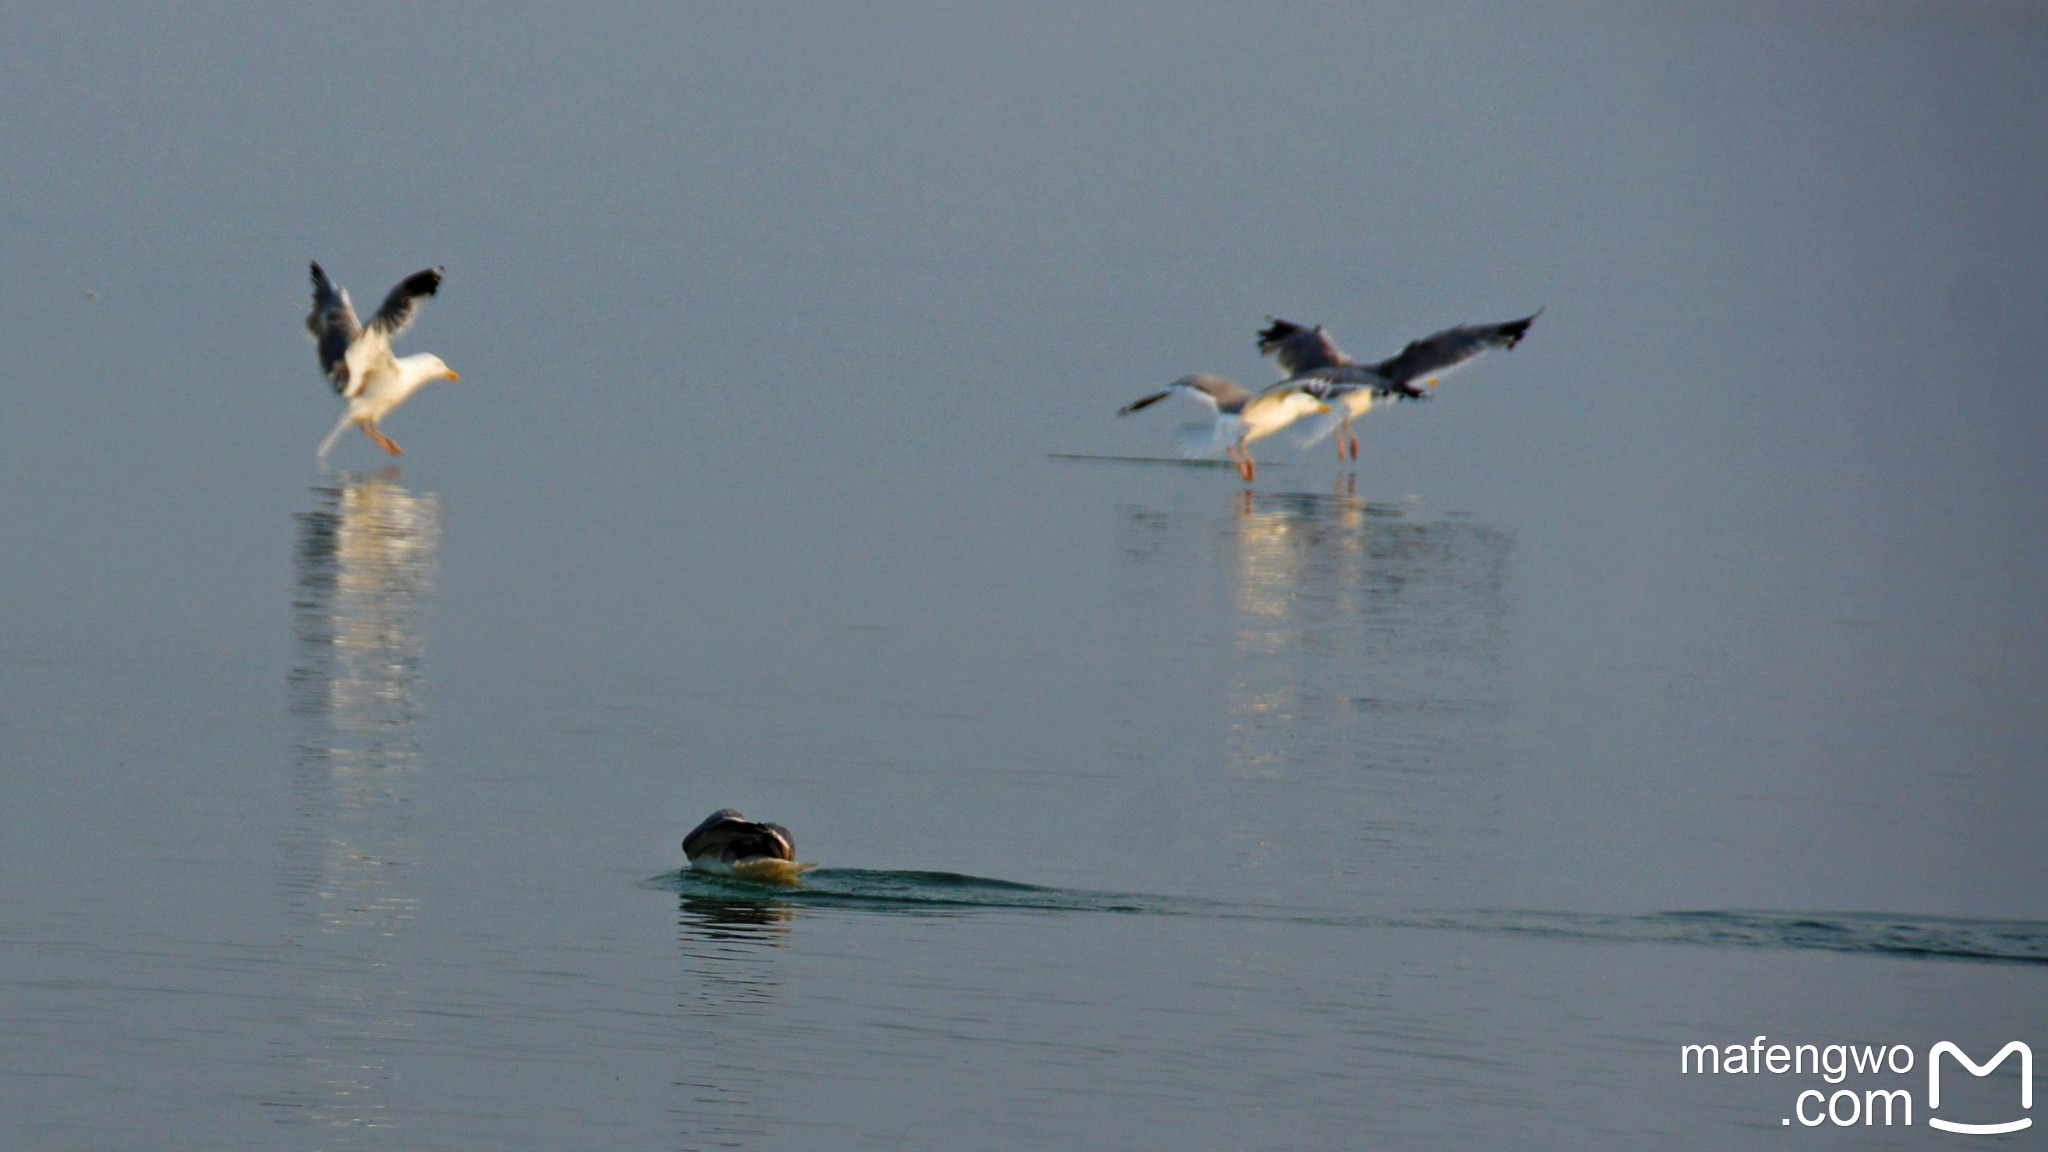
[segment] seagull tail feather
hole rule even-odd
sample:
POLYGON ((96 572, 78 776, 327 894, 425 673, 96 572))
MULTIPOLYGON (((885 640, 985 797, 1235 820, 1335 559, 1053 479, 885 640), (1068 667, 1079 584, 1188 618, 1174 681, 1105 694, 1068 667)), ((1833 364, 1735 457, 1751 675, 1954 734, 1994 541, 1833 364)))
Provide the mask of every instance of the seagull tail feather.
POLYGON ((350 427, 353 422, 351 414, 344 412, 343 416, 333 429, 323 440, 316 451, 316 458, 322 460, 326 458, 340 438, 350 427))

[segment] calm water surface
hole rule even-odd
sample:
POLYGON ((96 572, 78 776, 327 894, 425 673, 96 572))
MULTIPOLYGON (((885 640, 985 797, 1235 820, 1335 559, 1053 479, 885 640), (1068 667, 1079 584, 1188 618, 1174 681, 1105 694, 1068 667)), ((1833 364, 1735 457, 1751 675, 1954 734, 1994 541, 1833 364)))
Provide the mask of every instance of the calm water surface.
MULTIPOLYGON (((1849 1083, 1915 1091, 1913 1127, 1781 1124, 1815 1076, 1679 1075, 1684 1043, 2048 1046, 2048 620, 2048 392, 2046 22, 2028 6, 1895 6, 1647 13, 1631 8, 879 10, 333 11, 264 19, 127 9, 4 16, 0 422, 0 1145, 9 1148, 1118 1148, 1961 1146, 1928 1128, 1923 1072, 1849 1083), (1267 314, 1323 324, 1362 357, 1450 323, 1517 316, 1548 306, 1525 345, 1454 376, 1431 402, 1367 416, 1357 465, 1274 438, 1257 481, 1168 461, 1181 413, 1111 414, 1135 396, 1197 369, 1266 382, 1251 336, 1267 314), (301 332, 310 257, 369 302, 414 268, 445 263, 449 279, 399 351, 435 351, 463 374, 392 417, 399 467, 353 436, 321 473, 311 453, 334 413, 301 332), (816 871, 792 891, 678 873, 681 832, 725 804, 789 825, 816 871)), ((2017 1086, 2013 1067, 1945 1086, 1941 1116, 2005 1118, 2017 1086)))

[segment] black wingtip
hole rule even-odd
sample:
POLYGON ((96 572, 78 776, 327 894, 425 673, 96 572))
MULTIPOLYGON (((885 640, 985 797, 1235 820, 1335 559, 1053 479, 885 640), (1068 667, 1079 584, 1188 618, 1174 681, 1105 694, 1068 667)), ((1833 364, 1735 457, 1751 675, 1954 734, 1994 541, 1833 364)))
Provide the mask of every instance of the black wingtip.
POLYGON ((423 270, 408 277, 401 286, 409 296, 435 296, 444 277, 445 267, 438 266, 433 268, 423 270))
POLYGON ((1170 391, 1161 391, 1141 398, 1119 409, 1116 414, 1121 417, 1141 410, 1163 399, 1170 394, 1170 391))
POLYGON ((1539 308, 1536 312, 1522 319, 1501 325, 1504 347, 1512 349, 1524 338, 1533 322, 1542 315, 1544 308, 1539 308))
POLYGON ((1267 327, 1258 333, 1258 350, 1263 354, 1269 353, 1280 344, 1306 330, 1301 326, 1280 318, 1267 316, 1267 327))

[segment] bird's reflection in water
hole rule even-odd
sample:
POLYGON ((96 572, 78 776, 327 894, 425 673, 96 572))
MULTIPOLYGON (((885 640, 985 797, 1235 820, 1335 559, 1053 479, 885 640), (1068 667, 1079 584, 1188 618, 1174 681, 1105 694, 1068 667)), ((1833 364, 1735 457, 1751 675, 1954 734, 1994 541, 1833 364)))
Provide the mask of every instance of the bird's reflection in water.
POLYGON ((1444 875, 1483 866, 1463 846, 1498 838, 1492 784, 1505 759, 1503 648, 1507 634, 1511 537, 1495 527, 1360 498, 1344 479, 1333 492, 1246 492, 1235 498, 1222 526, 1154 512, 1133 512, 1132 534, 1161 548, 1185 520, 1196 534, 1219 540, 1228 593, 1226 644, 1230 661, 1224 767, 1253 807, 1245 830, 1251 866, 1273 853, 1314 854, 1344 870, 1394 880, 1398 873, 1444 875))
POLYGON ((771 1118, 763 1102, 775 1099, 779 1044, 774 1034, 781 1005, 778 950, 793 927, 796 908, 772 898, 685 893, 680 898, 679 941, 683 969, 679 1000, 680 1030, 690 1041, 678 1048, 680 1059, 675 1085, 681 1094, 675 1110, 682 1123, 683 1149, 758 1147, 769 1135, 771 1118))
MULTIPOLYGON (((1506 584, 1511 537, 1495 528, 1462 520, 1427 520, 1341 492, 1334 495, 1291 493, 1246 496, 1237 506, 1233 534, 1233 646, 1239 668, 1232 709, 1246 735, 1239 760, 1247 766, 1282 761, 1297 753, 1293 741, 1263 742, 1255 737, 1278 721, 1400 714, 1433 714, 1441 719, 1497 714, 1501 706, 1500 662, 1507 614, 1506 584)), ((1426 755, 1401 744, 1369 741, 1349 750, 1356 763, 1395 769, 1444 768, 1453 743, 1464 744, 1474 733, 1462 729, 1426 755)))
POLYGON ((413 848, 410 814, 419 767, 424 617, 434 590, 441 523, 437 497, 407 490, 392 470, 376 476, 342 475, 313 490, 315 507, 296 516, 294 613, 296 641, 287 682, 296 738, 291 760, 291 815, 280 843, 279 882, 307 983, 290 1003, 285 1046, 294 1060, 293 1080, 276 1101, 294 1121, 345 1133, 402 1126, 390 1105, 394 1055, 408 1040, 409 1018, 402 1008, 405 937, 420 908, 407 883, 413 848))

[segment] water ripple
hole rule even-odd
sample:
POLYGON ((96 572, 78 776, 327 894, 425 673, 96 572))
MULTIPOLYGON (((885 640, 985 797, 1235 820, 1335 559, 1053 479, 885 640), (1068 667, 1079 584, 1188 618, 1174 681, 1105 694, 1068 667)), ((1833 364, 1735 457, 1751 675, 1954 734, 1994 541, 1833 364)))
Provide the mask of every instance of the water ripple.
POLYGON ((784 887, 755 884, 684 869, 650 878, 645 885, 678 894, 699 919, 719 909, 740 920, 779 922, 803 908, 839 908, 891 914, 941 915, 993 910, 1199 917, 1223 920, 1256 920, 1345 928, 1413 929, 1536 936, 1593 942, 1671 944, 1726 948, 1805 950, 2048 965, 2048 921, 1962 918, 1874 912, 1805 912, 1762 910, 1706 910, 1608 914, 1513 910, 1426 911, 1381 915, 1349 915, 1182 897, 1053 888, 949 872, 819 869, 807 873, 801 886, 784 887))

